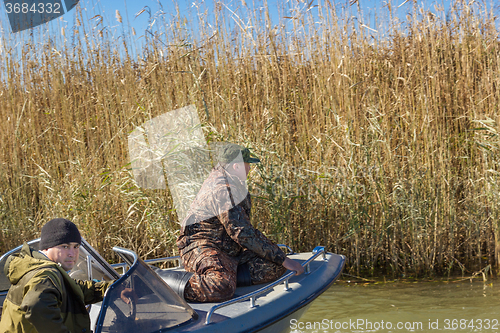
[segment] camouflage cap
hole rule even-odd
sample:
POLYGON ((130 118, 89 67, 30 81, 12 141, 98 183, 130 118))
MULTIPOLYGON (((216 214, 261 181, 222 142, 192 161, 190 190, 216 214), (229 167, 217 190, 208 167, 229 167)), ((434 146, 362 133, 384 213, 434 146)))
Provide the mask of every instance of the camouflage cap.
POLYGON ((260 160, 258 158, 252 157, 249 149, 236 144, 222 144, 224 145, 219 145, 216 154, 217 161, 225 164, 233 162, 237 159, 240 153, 244 163, 260 163, 260 160))

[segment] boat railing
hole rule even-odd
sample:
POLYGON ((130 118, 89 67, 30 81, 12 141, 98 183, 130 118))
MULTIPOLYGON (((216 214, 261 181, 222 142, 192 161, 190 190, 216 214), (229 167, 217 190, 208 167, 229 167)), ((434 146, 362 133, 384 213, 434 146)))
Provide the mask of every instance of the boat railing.
MULTIPOLYGON (((211 324, 211 317, 214 312, 224 307, 237 303, 245 301, 249 299, 250 301, 250 308, 255 307, 255 303, 258 296, 265 293, 276 286, 282 283, 285 285, 284 290, 289 291, 290 290, 288 281, 291 277, 295 275, 295 270, 285 275, 279 279, 269 284, 264 287, 257 290, 241 296, 219 304, 212 306, 208 312, 206 316, 205 325, 211 324)), ((310 274, 310 263, 314 260, 319 256, 322 255, 322 260, 327 261, 325 248, 321 246, 317 246, 313 251, 313 255, 301 265, 305 268, 304 274, 310 274)))
POLYGON ((292 248, 285 244, 277 244, 279 248, 286 250, 286 254, 289 255, 294 254, 294 250, 293 252, 292 248))
MULTIPOLYGON (((151 259, 144 260, 144 262, 151 265, 153 264, 160 263, 173 262, 177 262, 177 264, 174 268, 178 268, 182 267, 180 256, 174 256, 172 257, 167 257, 151 259)), ((127 271, 129 266, 128 264, 123 262, 123 263, 112 264, 111 266, 116 270, 120 269, 122 270, 122 274, 127 271)))

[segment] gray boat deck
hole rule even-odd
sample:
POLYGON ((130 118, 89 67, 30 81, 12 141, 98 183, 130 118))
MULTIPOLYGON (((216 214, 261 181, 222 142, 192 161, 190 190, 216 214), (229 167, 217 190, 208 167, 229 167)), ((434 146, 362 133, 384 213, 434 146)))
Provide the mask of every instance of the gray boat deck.
MULTIPOLYGON (((310 303, 330 286, 339 275, 343 267, 344 261, 344 256, 327 253, 324 260, 322 255, 310 262, 310 273, 297 276, 293 276, 289 279, 288 290, 284 290, 286 286, 282 283, 271 288, 256 298, 255 306, 251 307, 251 300, 249 299, 226 306, 215 311, 211 316, 210 324, 206 324, 207 315, 214 306, 220 305, 220 303, 188 303, 200 315, 195 323, 178 327, 168 331, 175 332, 255 332, 259 331, 280 332, 290 327, 290 319, 300 317, 310 303)), ((267 284, 237 288, 234 299, 254 292, 267 286, 267 284)), ((314 254, 309 252, 289 255, 289 257, 303 263, 314 254)))

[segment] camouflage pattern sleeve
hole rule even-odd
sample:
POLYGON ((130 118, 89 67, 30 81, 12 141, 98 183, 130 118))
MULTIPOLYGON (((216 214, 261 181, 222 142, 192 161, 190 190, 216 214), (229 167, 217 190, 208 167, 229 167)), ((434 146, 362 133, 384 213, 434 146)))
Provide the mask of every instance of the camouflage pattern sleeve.
POLYGON ((253 227, 251 223, 248 215, 241 203, 227 210, 221 210, 218 217, 230 237, 241 246, 256 253, 260 257, 276 263, 280 265, 284 262, 286 256, 282 250, 277 245, 272 242, 258 230, 253 227))

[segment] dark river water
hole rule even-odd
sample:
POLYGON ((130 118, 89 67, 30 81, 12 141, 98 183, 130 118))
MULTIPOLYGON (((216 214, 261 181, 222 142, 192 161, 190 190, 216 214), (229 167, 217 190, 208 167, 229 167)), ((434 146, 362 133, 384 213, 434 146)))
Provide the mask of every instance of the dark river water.
POLYGON ((334 285, 313 302, 311 306, 299 321, 290 321, 290 328, 292 333, 307 332, 354 332, 358 333, 367 332, 431 332, 500 332, 500 280, 494 280, 485 282, 481 280, 453 282, 427 282, 405 283, 365 284, 348 284, 344 282, 334 285))

